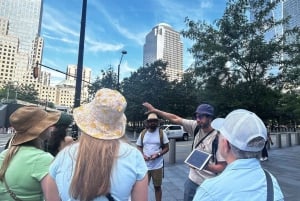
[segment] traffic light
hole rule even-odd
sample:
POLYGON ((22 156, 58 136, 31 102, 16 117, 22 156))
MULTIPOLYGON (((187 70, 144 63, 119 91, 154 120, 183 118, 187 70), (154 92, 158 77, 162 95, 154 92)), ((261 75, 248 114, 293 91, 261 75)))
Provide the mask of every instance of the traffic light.
POLYGON ((38 68, 39 63, 37 62, 36 61, 36 65, 33 69, 33 76, 34 78, 38 78, 39 76, 39 66, 38 68))

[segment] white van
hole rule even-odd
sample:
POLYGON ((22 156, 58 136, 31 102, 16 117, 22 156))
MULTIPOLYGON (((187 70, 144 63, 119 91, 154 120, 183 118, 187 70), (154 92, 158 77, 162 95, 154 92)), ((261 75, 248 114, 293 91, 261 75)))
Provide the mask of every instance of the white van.
POLYGON ((167 125, 162 125, 161 127, 166 134, 169 139, 171 138, 178 139, 186 141, 188 141, 189 137, 189 134, 185 131, 184 130, 182 126, 173 124, 169 124, 167 125))

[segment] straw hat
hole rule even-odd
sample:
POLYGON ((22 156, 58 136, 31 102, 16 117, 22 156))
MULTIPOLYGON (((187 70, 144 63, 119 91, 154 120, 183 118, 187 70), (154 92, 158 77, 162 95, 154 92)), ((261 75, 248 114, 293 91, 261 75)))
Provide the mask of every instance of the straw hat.
POLYGON ((11 126, 15 129, 16 132, 14 138, 13 136, 12 145, 19 145, 32 140, 38 138, 40 134, 48 128, 56 123, 60 117, 60 112, 47 112, 40 108, 36 106, 23 106, 25 107, 21 107, 11 114, 10 119, 9 117, 11 126))
POLYGON ((121 95, 118 91, 104 88, 97 91, 95 98, 91 102, 80 107, 74 109, 73 113, 74 119, 78 127, 86 134, 98 139, 110 140, 111 139, 117 139, 121 137, 125 134, 126 122, 126 117, 124 113, 127 103, 123 95, 121 95))

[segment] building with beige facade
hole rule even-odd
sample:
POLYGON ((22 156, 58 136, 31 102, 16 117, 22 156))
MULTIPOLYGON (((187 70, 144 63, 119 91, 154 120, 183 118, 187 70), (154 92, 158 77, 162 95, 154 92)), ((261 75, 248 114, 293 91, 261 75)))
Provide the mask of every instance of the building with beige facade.
POLYGON ((150 33, 147 34, 143 50, 143 65, 149 64, 155 61, 160 60, 167 62, 166 73, 170 81, 177 80, 181 81, 183 73, 183 43, 180 37, 180 33, 176 31, 169 25, 165 23, 160 23, 152 29, 150 33))

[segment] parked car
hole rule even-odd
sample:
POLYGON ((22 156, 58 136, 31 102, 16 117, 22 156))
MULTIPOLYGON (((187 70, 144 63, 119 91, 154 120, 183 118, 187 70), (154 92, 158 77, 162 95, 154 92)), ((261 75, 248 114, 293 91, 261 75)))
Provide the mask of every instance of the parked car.
POLYGON ((179 125, 170 124, 168 125, 162 125, 161 127, 166 134, 169 139, 174 138, 174 139, 178 139, 186 141, 190 140, 189 139, 189 134, 185 131, 184 131, 183 127, 179 125))

